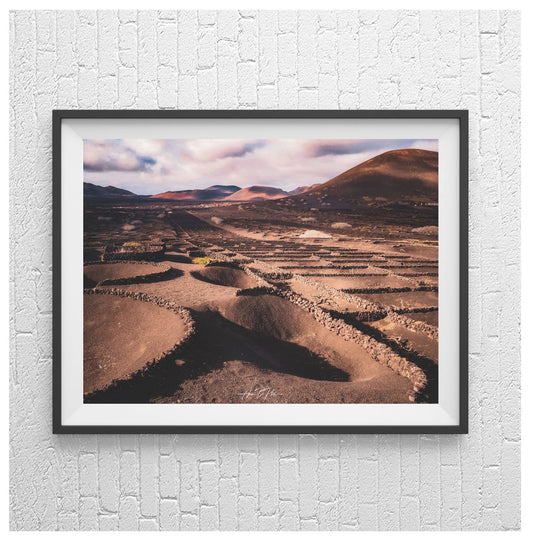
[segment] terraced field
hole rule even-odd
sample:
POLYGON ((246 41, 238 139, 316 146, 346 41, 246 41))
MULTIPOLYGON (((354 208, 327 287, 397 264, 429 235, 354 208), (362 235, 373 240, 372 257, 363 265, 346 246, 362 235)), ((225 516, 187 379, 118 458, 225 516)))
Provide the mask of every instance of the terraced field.
MULTIPOLYGON (((410 237, 390 239, 353 230, 329 230, 325 237, 302 237, 307 229, 298 218, 273 226, 243 226, 225 219, 225 208, 207 210, 198 206, 152 204, 140 207, 117 208, 92 206, 87 213, 85 288, 88 299, 95 290, 107 290, 110 295, 130 294, 129 302, 146 302, 180 311, 173 333, 182 337, 173 349, 166 341, 156 346, 144 337, 147 348, 134 343, 129 350, 143 350, 130 369, 106 367, 105 384, 93 382, 87 369, 85 401, 92 402, 306 403, 311 402, 425 403, 438 401, 438 251, 436 239, 410 237), (164 244, 160 259, 141 264, 134 258, 112 264, 101 261, 107 245, 140 241, 164 244), (214 214, 221 216, 215 225, 210 219, 214 214)), ((109 339, 123 330, 116 313, 117 326, 110 332, 111 317, 106 318, 105 331, 92 324, 93 339, 109 339)), ((86 303, 86 327, 107 306, 92 299, 86 303)), ((151 324, 159 317, 165 327, 173 318, 146 307, 138 312, 150 312, 151 324)), ((149 327, 140 314, 138 328, 149 327)), ((120 344, 114 341, 114 355, 120 355, 120 344)), ((313 212, 317 222, 321 222, 321 212, 313 212)))

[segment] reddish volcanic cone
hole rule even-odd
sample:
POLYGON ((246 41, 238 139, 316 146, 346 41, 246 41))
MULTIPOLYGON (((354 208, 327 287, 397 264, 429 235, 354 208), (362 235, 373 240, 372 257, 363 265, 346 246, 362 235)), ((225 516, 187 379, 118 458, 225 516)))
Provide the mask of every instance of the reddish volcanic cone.
POLYGON ((392 201, 398 201, 407 200, 421 202, 437 202, 438 196, 438 152, 416 149, 404 149, 385 152, 348 170, 325 183, 308 191, 305 195, 329 196, 341 199, 351 200, 374 199, 380 198, 392 201))
POLYGON ((272 187, 262 186, 252 186, 250 187, 244 188, 226 198, 225 201, 244 201, 248 202, 252 201, 271 200, 287 197, 288 193, 280 189, 272 187))
POLYGON ((290 195, 300 195, 312 190, 312 189, 321 185, 320 183, 316 183, 310 186, 300 186, 293 190, 288 193, 290 195))
POLYGON ((180 201, 184 200, 189 201, 200 201, 221 200, 240 190, 240 187, 229 185, 230 186, 215 185, 204 189, 198 189, 175 191, 169 191, 150 196, 151 198, 169 200, 175 200, 180 201))

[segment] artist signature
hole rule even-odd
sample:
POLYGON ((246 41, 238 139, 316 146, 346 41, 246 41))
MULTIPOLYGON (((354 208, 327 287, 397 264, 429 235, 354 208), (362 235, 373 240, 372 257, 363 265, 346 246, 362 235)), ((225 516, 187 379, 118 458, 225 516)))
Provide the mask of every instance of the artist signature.
POLYGON ((279 393, 276 390, 270 387, 257 387, 259 388, 254 388, 244 392, 238 394, 242 400, 252 400, 250 399, 265 400, 278 396, 283 396, 279 393))

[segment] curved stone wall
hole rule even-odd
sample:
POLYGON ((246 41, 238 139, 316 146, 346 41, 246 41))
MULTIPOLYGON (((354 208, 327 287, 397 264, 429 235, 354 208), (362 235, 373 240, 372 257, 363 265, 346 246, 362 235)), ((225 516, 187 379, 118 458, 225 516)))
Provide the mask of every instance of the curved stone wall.
MULTIPOLYGON (((125 298, 129 298, 141 301, 153 303, 159 307, 167 309, 179 316, 183 321, 185 325, 185 334, 172 348, 162 353, 148 361, 142 368, 130 374, 128 380, 145 373, 156 364, 165 359, 174 356, 189 343, 195 334, 196 330, 196 325, 190 310, 165 299, 145 293, 137 292, 133 292, 116 288, 93 288, 84 290, 84 294, 89 295, 112 295, 125 298)), ((123 380, 114 380, 111 384, 104 389, 85 396, 86 401, 91 401, 95 394, 100 393, 107 390, 123 380)))

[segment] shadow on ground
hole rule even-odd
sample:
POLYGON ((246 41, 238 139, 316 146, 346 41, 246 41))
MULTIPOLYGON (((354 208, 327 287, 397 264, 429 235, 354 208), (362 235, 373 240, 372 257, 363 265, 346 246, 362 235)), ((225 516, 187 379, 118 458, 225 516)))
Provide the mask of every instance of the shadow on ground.
POLYGON ((251 363, 261 368, 314 380, 345 382, 350 380, 350 375, 304 347, 249 330, 229 321, 217 312, 211 311, 203 312, 193 311, 193 316, 198 325, 197 335, 179 352, 169 354, 157 363, 151 365, 143 371, 137 373, 127 380, 114 381, 112 385, 104 390, 98 391, 84 397, 85 403, 146 403, 158 398, 169 397, 177 393, 184 381, 196 379, 222 367, 225 362, 238 360, 251 363))
POLYGON ((330 311, 333 316, 343 320, 360 331, 372 337, 377 341, 385 344, 400 356, 404 357, 422 369, 426 375, 428 380, 428 384, 426 390, 426 402, 433 403, 438 403, 438 364, 416 351, 404 346, 397 341, 388 337, 378 329, 371 326, 359 320, 350 313, 334 313, 330 311))
POLYGON ((98 285, 103 286, 128 285, 152 283, 168 281, 176 279, 184 275, 183 271, 175 268, 171 268, 164 272, 124 278, 111 279, 107 279, 97 282, 84 275, 84 288, 93 288, 98 285))

